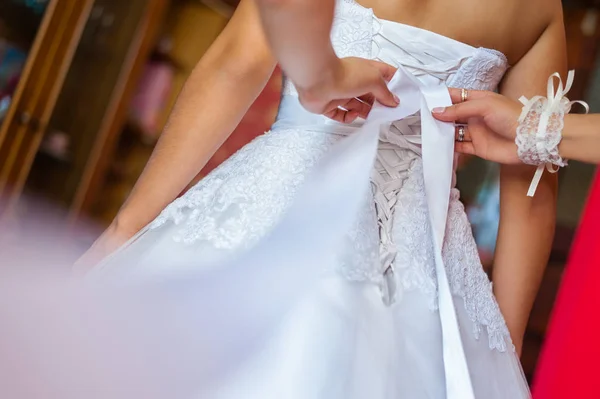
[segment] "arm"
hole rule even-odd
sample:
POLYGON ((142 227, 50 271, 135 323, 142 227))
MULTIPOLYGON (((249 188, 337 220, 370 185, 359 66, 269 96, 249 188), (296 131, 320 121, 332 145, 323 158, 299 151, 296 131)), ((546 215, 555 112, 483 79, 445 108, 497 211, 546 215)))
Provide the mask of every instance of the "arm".
POLYGON ((156 217, 160 211, 180 194, 232 132, 266 84, 276 64, 266 40, 254 0, 242 0, 230 22, 199 62, 188 79, 166 126, 148 163, 126 202, 111 225, 79 263, 84 264, 93 264, 117 247, 156 217))
POLYGON ((563 139, 559 146, 559 152, 561 156, 566 159, 571 159, 594 164, 600 164, 600 114, 590 115, 579 115, 573 114, 565 116, 565 126, 563 132, 563 139))
MULTIPOLYGON (((522 110, 522 104, 516 101, 492 92, 482 91, 469 91, 469 101, 463 103, 461 97, 461 89, 449 89, 454 105, 450 107, 433 111, 434 117, 442 121, 456 123, 460 121, 468 121, 467 135, 469 140, 455 143, 456 151, 465 154, 474 155, 484 159, 502 164, 523 164, 518 155, 515 140, 517 132, 517 122, 522 110)), ((559 153, 562 158, 568 160, 574 160, 594 164, 600 164, 600 114, 585 115, 579 114, 569 114, 565 117, 561 140, 558 146, 559 153)))
POLYGON ((313 87, 328 79, 338 64, 339 60, 334 51, 330 38, 335 6, 335 0, 256 0, 258 5, 268 40, 279 63, 282 68, 298 89, 313 87))
MULTIPOLYGON (((500 222, 493 276, 495 294, 519 353, 531 309, 539 288, 548 260, 554 235, 556 211, 557 178, 555 174, 545 173, 534 197, 530 198, 526 196, 534 171, 533 167, 521 165, 502 165, 501 170, 501 189, 500 222)), ((530 96, 538 94, 545 95, 547 79, 552 73, 557 72, 564 76, 566 72, 566 44, 562 11, 559 2, 554 2, 556 12, 552 20, 531 50, 509 71, 501 87, 501 93, 510 98, 517 99, 522 95, 530 96)))
POLYGON ((335 0, 256 0, 258 5, 268 40, 278 61, 286 75, 296 85, 302 105, 310 111, 328 116, 342 122, 350 122, 359 116, 366 117, 370 108, 369 104, 375 99, 387 106, 397 106, 399 101, 388 89, 386 84, 396 71, 393 67, 379 62, 356 58, 338 58, 335 53, 330 38, 335 6, 335 0), (337 106, 342 106, 348 112, 340 112, 337 106), (354 98, 360 97, 362 102, 354 98))

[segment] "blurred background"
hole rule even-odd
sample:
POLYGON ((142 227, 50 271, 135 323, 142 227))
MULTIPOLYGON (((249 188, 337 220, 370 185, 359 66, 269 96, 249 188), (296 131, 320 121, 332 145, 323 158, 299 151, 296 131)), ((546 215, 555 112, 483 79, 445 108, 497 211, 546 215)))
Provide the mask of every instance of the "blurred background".
MULTIPOLYGON (((191 70, 228 21, 238 1, 229 0, 0 0, 0 199, 0 219, 10 213, 12 220, 34 218, 36 209, 25 198, 37 198, 56 205, 53 216, 67 228, 80 220, 94 220, 100 228, 110 222, 127 196, 149 157, 178 94, 191 70)), ((549 267, 530 321, 523 356, 525 372, 530 377, 534 369, 558 286, 595 168, 572 161, 560 174, 558 228, 549 267)), ((568 97, 588 101, 593 112, 600 112, 600 1, 565 0, 565 21, 568 38, 570 68, 577 70, 576 83, 568 97)), ((459 170, 459 185, 472 222, 484 265, 489 270, 492 263, 498 218, 497 167, 475 159, 463 159, 459 170)), ((253 138, 267 130, 276 115, 281 87, 280 72, 276 71, 270 82, 237 129, 199 175, 199 179, 253 138)), ((78 235, 76 243, 83 251, 93 242, 96 232, 78 235)))

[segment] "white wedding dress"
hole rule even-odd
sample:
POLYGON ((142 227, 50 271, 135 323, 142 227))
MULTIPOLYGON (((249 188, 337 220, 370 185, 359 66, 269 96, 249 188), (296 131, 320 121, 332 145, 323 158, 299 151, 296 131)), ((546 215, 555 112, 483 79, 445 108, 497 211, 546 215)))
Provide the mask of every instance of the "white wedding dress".
MULTIPOLYGON (((213 344, 234 347, 246 337, 244 323, 250 311, 259 320, 261 307, 280 306, 260 340, 254 340, 244 360, 226 365, 227 372, 198 387, 198 398, 323 399, 527 398, 529 391, 505 323, 493 295, 490 281, 482 268, 470 226, 456 189, 450 190, 440 261, 436 257, 425 185, 420 113, 384 125, 371 178, 371 189, 337 247, 328 253, 313 280, 297 279, 253 266, 211 275, 210 292, 206 297, 238 331, 221 332, 228 338, 213 344), (444 301, 440 281, 447 285, 453 301, 444 301), (445 266, 444 281, 435 265, 445 266), (458 341, 450 341, 451 331, 457 331, 458 341), (468 367, 468 374, 460 374, 461 367, 468 367)), ((271 234, 295 202, 299 191, 321 160, 337 145, 361 130, 362 122, 346 126, 304 111, 291 82, 285 82, 278 119, 270 132, 254 140, 164 210, 161 215, 92 273, 92 277, 111 276, 131 281, 140 278, 162 279, 200 272, 207 266, 238 259, 270 238, 273 259, 292 265, 306 254, 306 270, 314 267, 311 251, 322 251, 310 244, 311 234, 293 230, 284 238, 271 234), (293 259, 286 260, 286 248, 294 248, 293 259)), ((424 88, 443 88, 447 86, 494 90, 508 68, 506 57, 497 51, 474 47, 425 30, 377 18, 371 11, 350 0, 339 0, 331 39, 338 55, 378 59, 410 72, 424 88)), ((337 216, 326 216, 313 225, 313 233, 332 240, 327 229, 337 223, 337 216)), ((331 169, 344 176, 344 162, 331 169)), ((218 329, 217 324, 207 324, 205 330, 218 329)), ((411 100, 400 92, 403 103, 411 100)))

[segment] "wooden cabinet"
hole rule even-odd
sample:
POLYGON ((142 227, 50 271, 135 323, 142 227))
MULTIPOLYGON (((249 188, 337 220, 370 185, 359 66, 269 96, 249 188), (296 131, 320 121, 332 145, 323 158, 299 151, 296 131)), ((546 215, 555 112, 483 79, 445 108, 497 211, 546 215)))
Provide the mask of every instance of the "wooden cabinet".
POLYGON ((115 153, 101 158, 111 166, 97 173, 99 179, 91 186, 83 207, 84 213, 104 224, 110 223, 127 197, 149 158, 155 142, 163 128, 180 91, 194 67, 226 25, 233 10, 233 6, 217 1, 189 0, 174 0, 170 4, 165 16, 165 22, 155 51, 148 65, 147 73, 140 83, 136 100, 139 96, 147 99, 157 96, 156 89, 147 89, 153 85, 147 80, 153 80, 147 76, 155 76, 150 71, 156 70, 157 65, 166 66, 170 71, 170 85, 161 110, 155 109, 156 121, 152 127, 137 118, 137 104, 132 104, 130 116, 118 138, 115 153))
POLYGON ((79 212, 94 181, 104 168, 102 158, 109 152, 126 118, 126 110, 138 76, 159 31, 167 0, 139 0, 123 1, 101 0, 50 0, 40 15, 13 0, 2 0, 0 7, 0 35, 20 46, 28 55, 9 109, 0 126, 0 197, 2 205, 0 214, 7 215, 18 211, 19 198, 25 193, 42 196, 67 207, 73 216, 79 212))
MULTIPOLYGON (((14 202, 23 188, 38 148, 49 123, 59 93, 72 60, 74 52, 91 8, 91 0, 53 0, 48 5, 39 23, 39 27, 30 48, 24 48, 29 54, 22 72, 19 85, 13 94, 10 108, 0 128, 0 193, 10 204, 14 202)), ((13 35, 19 35, 20 45, 28 39, 28 32, 24 29, 35 29, 35 20, 22 5, 5 7, 2 22, 13 35), (17 28, 23 18, 30 26, 17 28)))

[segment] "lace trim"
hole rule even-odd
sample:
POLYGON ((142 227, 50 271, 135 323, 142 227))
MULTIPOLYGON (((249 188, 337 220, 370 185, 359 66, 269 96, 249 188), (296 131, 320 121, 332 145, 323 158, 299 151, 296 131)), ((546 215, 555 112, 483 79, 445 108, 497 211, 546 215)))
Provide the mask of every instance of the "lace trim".
MULTIPOLYGON (((149 228, 155 229, 171 221, 176 224, 174 240, 189 244, 203 242, 212 247, 229 251, 251 247, 273 226, 289 204, 308 170, 337 139, 333 135, 292 129, 276 131, 261 137, 245 147, 183 196, 167 207, 149 228)), ((433 250, 422 179, 421 160, 413 156, 405 176, 393 190, 396 203, 389 205, 393 247, 395 253, 394 266, 397 272, 397 283, 403 290, 418 289, 429 297, 431 310, 437 309, 437 290, 433 250)), ((461 296, 477 337, 484 328, 488 331, 490 348, 504 351, 510 341, 507 329, 491 291, 490 283, 482 269, 466 216, 455 192, 451 204, 444 255, 453 294, 461 296)), ((380 233, 376 224, 377 212, 371 196, 347 239, 350 250, 341 255, 337 271, 349 280, 382 283, 380 233)), ((359 7, 351 0, 339 0, 332 36, 334 47, 340 56, 358 56, 371 59, 373 35, 373 16, 370 10, 359 7)), ((448 84, 476 89, 494 89, 507 68, 506 62, 495 54, 479 49, 472 56, 462 61, 458 68, 440 77, 448 84)), ((284 88, 284 94, 297 94, 289 81, 284 88)))
POLYGON ((214 248, 228 250, 248 248, 255 244, 276 222, 281 214, 289 205, 298 186, 302 183, 307 172, 337 139, 332 136, 319 133, 294 130, 288 130, 262 135, 244 147, 185 194, 168 205, 150 225, 150 229, 156 229, 170 221, 177 225, 173 238, 177 242, 192 244, 201 241, 209 242, 214 248))
MULTIPOLYGON (((216 249, 231 251, 249 248, 267 233, 290 203, 306 172, 319 156, 309 158, 304 162, 299 159, 311 153, 323 154, 334 142, 321 142, 317 145, 286 145, 282 151, 281 144, 310 133, 287 131, 269 134, 249 145, 187 193, 167 207, 149 228, 156 229, 169 221, 177 226, 173 239, 179 242, 198 245, 203 242, 216 249), (257 157, 263 157, 274 148, 283 153, 266 162, 257 162, 257 157), (283 158, 289 159, 291 152, 301 153, 297 161, 281 170, 283 158), (257 172, 249 175, 250 168, 257 172), (279 190, 275 186, 286 187, 279 190)), ((491 290, 491 284, 480 263, 476 247, 464 209, 458 198, 458 191, 454 190, 452 194, 443 254, 452 293, 463 298, 466 311, 473 324, 473 335, 478 339, 484 329, 488 332, 490 349, 506 351, 511 345, 509 333, 491 290)), ((438 310, 438 298, 433 250, 422 175, 422 164, 420 158, 414 158, 399 194, 395 210, 392 237, 396 247, 394 267, 398 286, 398 301, 403 291, 418 290, 428 297, 430 310, 438 310)), ((379 234, 373 220, 376 215, 371 197, 359 219, 347 238, 348 251, 343 254, 335 271, 351 281, 370 281, 379 285, 383 282, 379 263, 379 234)))
POLYGON ((574 71, 570 71, 565 88, 563 90, 563 83, 558 73, 553 74, 548 81, 548 97, 537 96, 530 99, 521 96, 520 100, 524 105, 520 118, 515 141, 517 145, 519 158, 526 164, 538 166, 527 195, 533 196, 545 168, 551 173, 555 173, 561 168, 568 164, 559 154, 558 147, 562 139, 562 131, 564 127, 564 116, 570 112, 572 106, 576 103, 582 104, 588 113, 590 107, 583 101, 570 101, 566 96, 572 85, 574 78, 574 71), (556 92, 554 88, 554 78, 558 78, 559 84, 556 92))
POLYGON ((481 333, 485 328, 489 339, 489 348, 504 352, 508 349, 514 350, 510 334, 493 293, 492 284, 483 269, 479 256, 477 246, 473 237, 471 227, 464 210, 464 206, 459 200, 459 192, 455 189, 451 198, 448 220, 445 245, 443 254, 448 271, 452 293, 463 298, 466 311, 473 325, 473 333, 476 339, 480 339, 481 333))
POLYGON ((462 88, 465 87, 474 90, 492 90, 496 88, 502 79, 508 68, 508 63, 505 56, 498 52, 482 48, 478 48, 471 57, 466 60, 451 78, 447 82, 449 86, 462 88))
POLYGON ((561 167, 567 166, 567 162, 562 159, 558 152, 558 146, 562 138, 562 131, 564 127, 564 110, 561 108, 549 114, 545 111, 549 108, 547 99, 543 98, 538 100, 529 106, 529 111, 519 119, 519 125, 517 129, 516 141, 518 148, 518 153, 519 157, 524 163, 536 166, 549 163, 561 167), (539 131, 543 123, 548 127, 543 131, 539 131))
MULTIPOLYGON (((459 193, 456 189, 452 191, 443 254, 452 294, 463 298, 465 309, 473 325, 473 333, 476 339, 480 339, 481 333, 485 329, 489 339, 489 348, 503 352, 513 347, 509 332, 492 291, 492 286, 480 262, 477 247, 473 237, 470 224, 464 211, 464 207, 459 200, 459 193)), ((422 163, 418 159, 412 168, 411 173, 400 194, 396 211, 396 222, 394 235, 398 250, 395 267, 399 280, 399 284, 403 290, 418 290, 428 296, 430 310, 438 310, 438 291, 433 251, 422 172, 422 163)))

